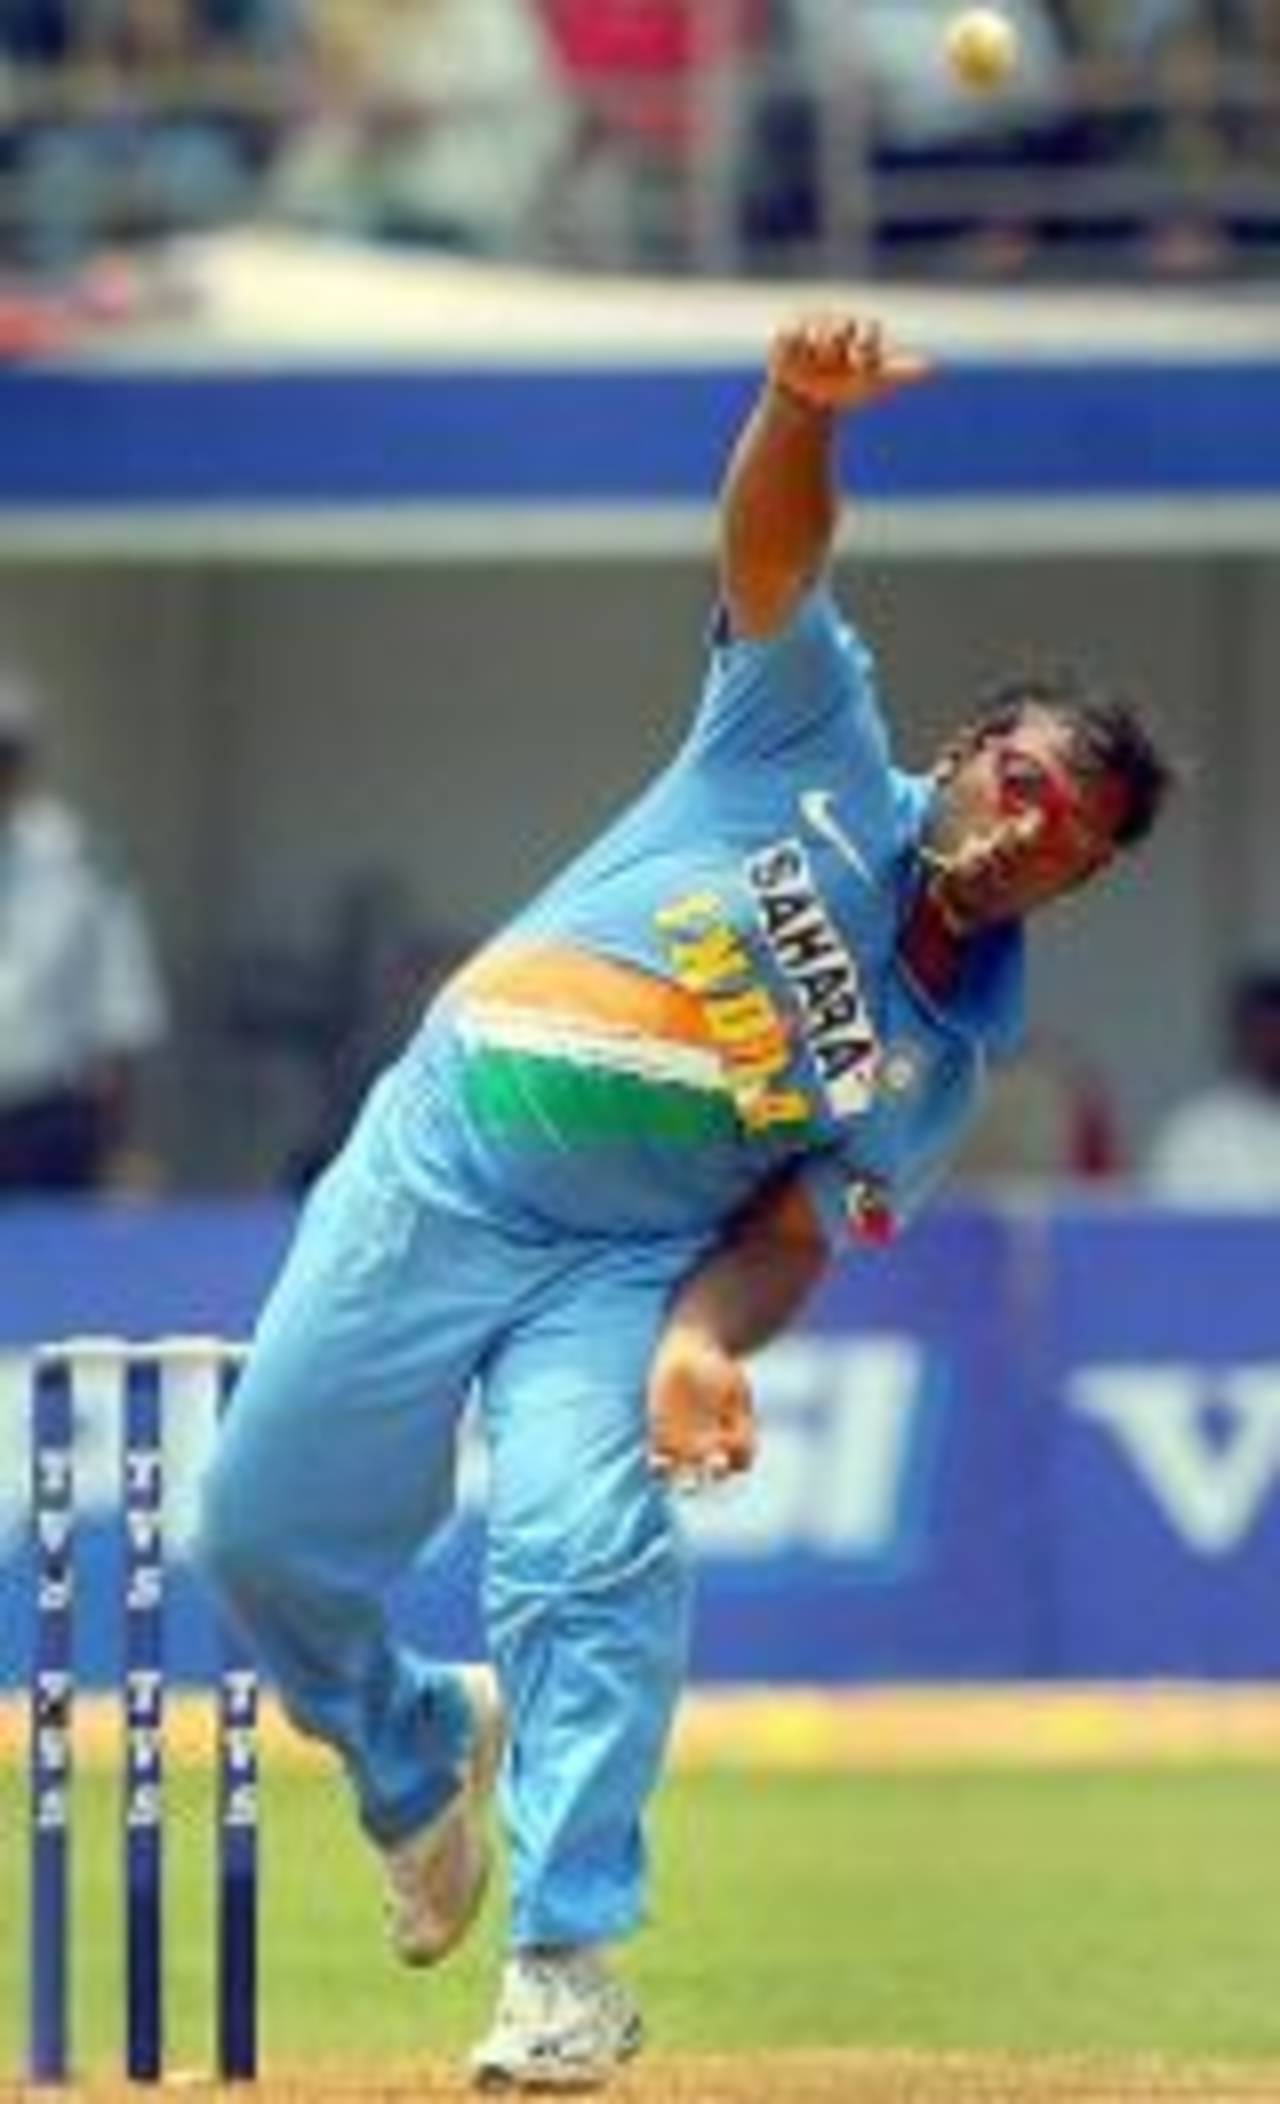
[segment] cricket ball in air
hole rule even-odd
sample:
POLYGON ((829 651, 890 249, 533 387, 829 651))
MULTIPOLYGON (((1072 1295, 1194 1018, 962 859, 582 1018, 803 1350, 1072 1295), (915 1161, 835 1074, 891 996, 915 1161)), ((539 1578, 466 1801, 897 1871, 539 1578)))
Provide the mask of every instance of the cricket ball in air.
POLYGON ((951 19, 945 34, 945 53, 950 72, 966 87, 981 92, 1001 88, 1011 77, 1018 63, 1018 39, 1016 29, 1008 16, 996 7, 978 6, 962 10, 951 19))

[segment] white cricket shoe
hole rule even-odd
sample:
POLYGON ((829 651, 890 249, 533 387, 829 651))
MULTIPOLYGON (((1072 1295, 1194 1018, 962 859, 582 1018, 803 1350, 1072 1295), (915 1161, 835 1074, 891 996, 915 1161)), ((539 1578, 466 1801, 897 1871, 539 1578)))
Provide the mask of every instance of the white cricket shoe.
POLYGON ((608 1972, 594 1949, 518 1952, 506 1965, 495 2019, 490 2032, 469 2058, 473 2085, 488 2092, 511 2090, 571 2091, 599 2087, 614 2069, 641 2049, 644 2025, 630 1992, 608 1972))
POLYGON ((413 1967, 437 1963, 460 1941, 479 1911, 488 1880, 492 1852, 484 1814, 499 1768, 503 1738, 502 1711, 495 1677, 486 1666, 461 1667, 457 1673, 471 1712, 472 1731, 457 1792, 428 1826, 383 1853, 385 1886, 384 1903, 390 1941, 399 1960, 413 1967))

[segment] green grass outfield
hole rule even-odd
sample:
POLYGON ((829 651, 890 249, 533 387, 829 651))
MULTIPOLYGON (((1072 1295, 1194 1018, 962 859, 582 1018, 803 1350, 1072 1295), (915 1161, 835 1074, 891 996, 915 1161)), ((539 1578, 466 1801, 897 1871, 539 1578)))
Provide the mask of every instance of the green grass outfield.
MULTIPOLYGON (((665 1786, 655 1823, 655 1917, 628 1960, 660 2051, 846 2046, 1280 2059, 1280 1770, 1237 1764, 1027 1771, 994 1765, 898 1774, 681 1771, 665 1786)), ((457 2051, 486 2017, 498 1960, 499 1900, 491 1900, 476 1940, 439 1975, 405 1975, 383 1956, 376 1871, 351 1830, 338 1784, 321 1770, 274 1762, 264 1795, 263 2043, 267 2063, 364 2061, 457 2051)), ((107 2073, 118 2051, 120 1996, 117 1801, 113 1777, 95 1768, 77 1782, 75 1987, 78 2065, 107 2073)), ((211 1950, 208 1778, 188 1768, 172 1775, 169 1865, 171 2056, 174 2067, 207 2065, 211 1950)), ((0 1882, 6 1924, 0 1963, 0 2080, 22 2066, 26 1917, 25 1789, 11 1757, 0 1765, 0 1882)))

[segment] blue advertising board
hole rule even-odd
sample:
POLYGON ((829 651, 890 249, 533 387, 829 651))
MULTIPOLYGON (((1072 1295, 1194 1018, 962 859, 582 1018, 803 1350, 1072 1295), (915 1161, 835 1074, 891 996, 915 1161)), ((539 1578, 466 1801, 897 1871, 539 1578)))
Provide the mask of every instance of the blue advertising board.
POLYGON ((1245 1217, 1198 1221, 1149 1214, 1058 1218, 1052 1225, 1039 1320, 1045 1348, 1040 1389, 1032 1404, 1050 1423, 1045 1508, 1047 1642, 1054 1671, 1066 1675, 1194 1674, 1207 1678, 1268 1678, 1280 1670, 1280 1621, 1275 1608, 1280 1562, 1280 1224, 1245 1217))
POLYGON ((799 1335, 775 1347, 759 1365, 762 1452, 752 1479, 718 1499, 703 1499, 691 1517, 702 1560, 693 1668, 699 1678, 833 1680, 1017 1676, 1035 1671, 1035 1610, 1022 1581, 1029 1426, 1020 1405, 1024 1386, 1007 1314, 1016 1289, 1014 1227, 999 1214, 941 1213, 894 1249, 855 1261, 833 1277, 799 1335))
MULTIPOLYGON (((1195 1219, 1112 1206, 1087 1210, 941 1209, 895 1247, 854 1261, 833 1277, 799 1328, 757 1361, 762 1455, 748 1480, 686 1503, 698 1577, 695 1680, 839 1683, 886 1680, 1160 1676, 1258 1678, 1280 1668, 1280 1302, 1280 1221, 1195 1219)), ((29 1663, 29 1353, 34 1342, 84 1333, 245 1335, 289 1236, 290 1211, 276 1203, 107 1209, 7 1208, 0 1227, 0 1684, 22 1681, 29 1663)), ((106 1363, 89 1368, 76 1389, 80 1674, 105 1683, 119 1672, 119 1374, 106 1363)), ((175 1562, 168 1636, 173 1678, 200 1677, 210 1657, 208 1612, 183 1560, 214 1425, 213 1383, 199 1365, 176 1368, 165 1396, 169 1539, 175 1562)), ((461 1455, 458 1520, 397 1589, 393 1611, 423 1646, 461 1656, 479 1647, 478 1582, 483 1550, 484 1454, 469 1438, 461 1455)))

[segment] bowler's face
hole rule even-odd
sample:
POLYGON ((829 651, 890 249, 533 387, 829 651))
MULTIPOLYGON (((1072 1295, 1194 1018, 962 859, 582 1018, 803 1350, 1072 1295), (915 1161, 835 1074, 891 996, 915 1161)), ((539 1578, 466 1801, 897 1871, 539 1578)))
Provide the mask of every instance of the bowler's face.
POLYGON ((1087 774, 1074 764, 1069 729, 1055 713, 1029 704, 1012 726, 986 731, 938 767, 939 795, 926 847, 938 873, 935 882, 950 917, 964 929, 1022 917, 1080 885, 1108 865, 1116 850, 1115 831, 1123 816, 1123 787, 1112 778, 1087 774))

